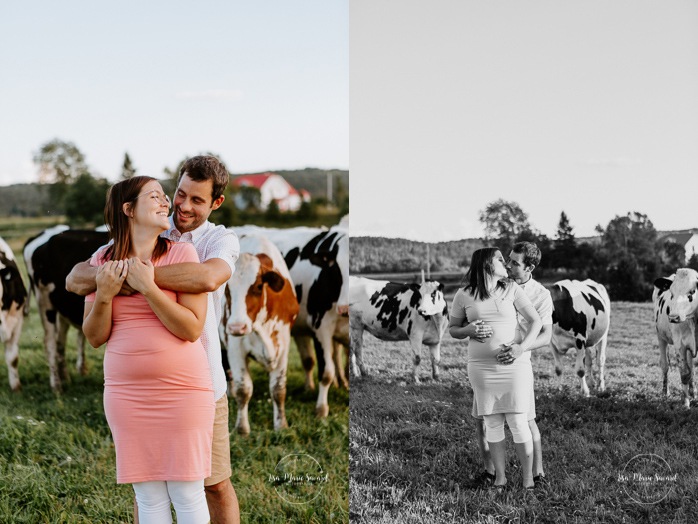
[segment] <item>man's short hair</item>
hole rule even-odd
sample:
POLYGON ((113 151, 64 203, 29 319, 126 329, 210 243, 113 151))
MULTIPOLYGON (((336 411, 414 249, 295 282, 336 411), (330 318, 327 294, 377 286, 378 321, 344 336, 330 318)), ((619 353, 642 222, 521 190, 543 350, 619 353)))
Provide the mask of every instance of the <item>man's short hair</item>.
POLYGON ((222 195, 228 184, 229 180, 229 174, 226 167, 220 160, 213 156, 209 155, 199 155, 187 159, 181 167, 177 182, 177 186, 185 174, 194 181, 199 182, 208 180, 212 180, 212 200, 214 201, 222 195))
POLYGON ((525 266, 533 266, 537 267, 539 265, 541 258, 541 254, 540 250, 535 243, 524 241, 515 244, 512 249, 512 252, 525 255, 523 261, 525 266))

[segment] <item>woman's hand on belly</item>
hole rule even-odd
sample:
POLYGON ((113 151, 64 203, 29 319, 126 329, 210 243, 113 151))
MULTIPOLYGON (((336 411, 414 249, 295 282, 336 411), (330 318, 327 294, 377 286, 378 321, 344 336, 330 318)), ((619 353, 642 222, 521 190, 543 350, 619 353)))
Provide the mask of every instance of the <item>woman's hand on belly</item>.
POLYGON ((502 344, 501 349, 496 357, 500 364, 511 364, 524 353, 523 348, 517 343, 513 342, 508 344, 502 344))

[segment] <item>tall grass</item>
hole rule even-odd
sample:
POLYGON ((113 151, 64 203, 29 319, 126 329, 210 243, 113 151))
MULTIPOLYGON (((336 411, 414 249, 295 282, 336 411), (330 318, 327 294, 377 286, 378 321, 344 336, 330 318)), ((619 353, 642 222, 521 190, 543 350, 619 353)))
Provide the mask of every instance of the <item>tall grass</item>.
MULTIPOLYGON (((131 486, 116 484, 114 447, 103 411, 103 349, 87 349, 88 375, 83 377, 75 371, 75 331, 70 329, 67 356, 70 380, 62 396, 57 397, 51 392, 43 346, 43 333, 33 299, 32 310, 25 322, 20 343, 20 375, 23 387, 21 392, 13 394, 9 388, 4 358, 0 367, 0 523, 120 523, 133 522, 131 486)), ((296 348, 290 351, 286 406, 289 429, 273 432, 272 405, 268 387, 268 375, 253 361, 250 366, 255 391, 248 410, 253 434, 243 438, 233 432, 236 410, 235 402, 230 400, 230 439, 233 473, 231 478, 239 499, 242 521, 248 523, 319 523, 348 521, 348 392, 332 388, 329 395, 330 415, 325 421, 316 419, 314 413, 316 393, 304 391, 304 374, 296 348), (294 453, 315 458, 328 480, 307 486, 311 493, 294 504, 282 498, 284 486, 275 485, 270 478, 285 457, 294 453)), ((26 277, 23 262, 18 260, 22 272, 26 277)), ((21 258, 21 247, 14 253, 21 258)))
POLYGON ((521 489, 521 476, 509 433, 507 467, 509 487, 502 492, 473 489, 471 478, 482 470, 470 411, 472 399, 465 363, 467 345, 446 335, 442 348, 442 381, 431 381, 426 350, 422 356, 421 387, 410 383, 411 352, 405 343, 380 342, 366 334, 364 341, 364 360, 372 371, 372 377, 352 382, 350 448, 350 521, 378 523, 445 522, 597 522, 620 523, 643 522, 698 523, 698 508, 695 503, 698 467, 698 406, 684 411, 680 401, 680 381, 675 364, 670 372, 671 396, 665 399, 660 393, 661 382, 651 304, 613 303, 606 373, 606 392, 582 398, 573 358, 565 356, 565 375, 556 377, 549 349, 538 350, 533 357, 538 420, 544 448, 544 465, 550 486, 533 490, 521 489), (664 459, 678 478, 663 501, 653 504, 636 503, 620 478, 631 458, 652 453, 664 459))

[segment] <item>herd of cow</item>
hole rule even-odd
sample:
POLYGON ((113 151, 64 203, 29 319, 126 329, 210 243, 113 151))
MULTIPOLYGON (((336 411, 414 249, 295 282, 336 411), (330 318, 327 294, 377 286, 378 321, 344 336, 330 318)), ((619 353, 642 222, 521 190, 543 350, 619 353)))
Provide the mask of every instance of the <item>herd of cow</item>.
MULTIPOLYGON (((269 374, 275 430, 288 426, 285 418, 286 375, 291 337, 296 341, 306 375, 306 387, 314 390, 313 369, 317 358, 320 379, 316 412, 321 418, 329 415, 328 392, 333 383, 349 387, 342 357, 349 358, 353 376, 369 375, 362 357, 363 331, 387 341, 409 341, 413 356, 413 378, 417 383, 422 345, 429 347, 433 379, 439 379, 440 346, 448 324, 448 308, 442 283, 422 280, 422 284, 403 284, 349 276, 349 236, 345 227, 276 229, 248 226, 233 228, 240 239, 241 253, 234 273, 226 286, 223 318, 219 330, 226 370, 231 381, 230 395, 237 399, 237 431, 246 435, 250 430, 247 407, 252 394, 252 382, 248 369, 249 357, 262 364, 269 374)), ((10 388, 19 390, 19 340, 24 317, 28 314, 31 294, 35 297, 43 328, 51 388, 60 393, 67 377, 65 353, 67 331, 71 325, 78 329, 77 368, 81 374, 87 373, 83 335, 81 329, 84 299, 65 290, 65 278, 75 264, 89 258, 108 239, 105 231, 75 230, 57 225, 26 241, 23 253, 29 279, 30 294, 26 290, 10 247, 0 237, 0 340, 4 341, 10 388)), ((576 369, 584 395, 590 395, 586 377, 592 378, 592 360, 595 352, 598 359, 598 391, 605 390, 604 373, 611 304, 604 286, 593 281, 562 280, 550 287, 554 306, 552 346, 557 375, 562 374, 561 356, 573 347, 576 351, 576 369)), ((696 322, 698 318, 698 271, 680 268, 675 275, 657 279, 652 297, 663 379, 662 392, 668 394, 666 345, 673 344, 679 353, 684 406, 689 407, 693 392, 693 362, 696 357, 696 322)))
MULTIPOLYGON (((235 397, 238 407, 236 428, 241 433, 250 433, 247 408, 252 392, 252 384, 247 365, 249 356, 262 364, 270 376, 270 390, 274 406, 274 428, 287 427, 284 409, 288 355, 291 338, 295 338, 306 374, 306 387, 315 388, 312 374, 317 355, 319 382, 316 412, 321 418, 329 415, 328 392, 332 384, 348 385, 343 365, 338 365, 349 346, 348 294, 349 240, 347 229, 339 225, 328 229, 303 227, 280 230, 254 227, 233 228, 240 239, 241 251, 235 272, 226 285, 223 320, 219 328, 228 375, 231 380, 230 394, 235 397)), ((26 241, 23 253, 29 279, 28 295, 11 249, 4 240, 0 239, 0 301, 0 337, 4 344, 10 387, 15 391, 21 387, 18 369, 20 335, 24 316, 28 315, 30 295, 34 295, 44 331, 44 345, 48 361, 51 387, 58 393, 62 391, 67 375, 65 358, 66 336, 70 326, 77 327, 77 369, 82 374, 87 373, 82 325, 84 298, 66 291, 64 280, 75 264, 86 260, 109 239, 106 231, 72 230, 65 226, 55 226, 26 241)))
MULTIPOLYGON (((435 380, 439 378, 440 345, 448 325, 448 310, 442 284, 422 280, 422 284, 401 284, 350 276, 350 294, 351 365, 354 376, 369 375, 362 358, 363 334, 366 330, 379 339, 389 341, 409 341, 414 357, 413 379, 418 382, 418 369, 422 344, 428 346, 431 355, 432 375, 435 380)), ((598 392, 605 391, 605 370, 606 350, 610 321, 610 298, 604 286, 591 280, 562 280, 549 287, 554 305, 551 347, 557 375, 562 375, 562 356, 572 348, 576 349, 576 372, 580 379, 582 393, 586 396, 590 394, 587 378, 593 379, 592 366, 594 352, 598 359, 598 392)), ((698 319, 698 272, 691 269, 679 269, 674 276, 656 279, 653 296, 655 324, 660 352, 660 365, 663 376, 662 392, 668 396, 667 372, 668 366, 666 348, 671 343, 676 349, 680 358, 680 373, 683 390, 683 404, 688 408, 693 395, 693 362, 696 357, 696 323, 698 319)))

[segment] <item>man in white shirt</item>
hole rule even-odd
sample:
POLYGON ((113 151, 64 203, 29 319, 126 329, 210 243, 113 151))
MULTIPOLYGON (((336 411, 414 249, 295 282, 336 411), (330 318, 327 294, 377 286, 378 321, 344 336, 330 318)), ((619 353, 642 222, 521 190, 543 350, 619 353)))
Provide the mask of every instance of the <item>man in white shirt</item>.
MULTIPOLYGON (((519 242, 512 247, 506 267, 510 278, 523 288, 542 320, 543 326, 538 336, 528 351, 549 345, 552 335, 552 323, 553 304, 550 292, 532 277, 532 272, 540 264, 541 254, 536 244, 529 242, 519 242)), ((495 479, 494 468, 489 449, 484 433, 484 420, 473 415, 476 421, 476 439, 485 468, 475 480, 476 485, 487 487, 493 485, 495 479)), ((546 483, 542 460, 542 450, 540 432, 535 419, 535 400, 532 396, 532 401, 528 414, 529 426, 533 436, 533 474, 535 487, 546 483)), ((491 327, 479 320, 469 324, 465 335, 482 340, 492 335, 491 327)), ((522 354, 520 346, 515 345, 496 356, 501 364, 510 364, 522 354)), ((526 320, 517 315, 520 330, 525 332, 527 328, 526 320)))
MULTIPOLYGON (((155 282, 159 287, 176 291, 196 293, 208 292, 208 310, 201 341, 207 353, 216 401, 216 413, 214 423, 211 476, 204 481, 207 501, 212 523, 238 524, 240 520, 237 496, 230 480, 232 474, 228 425, 228 405, 226 393, 226 378, 223 370, 218 328, 222 313, 222 299, 226 283, 234 271, 240 248, 237 236, 230 230, 221 225, 217 226, 208 221, 211 212, 219 208, 225 199, 223 193, 229 181, 228 171, 220 161, 212 156, 196 156, 187 160, 181 168, 173 201, 173 212, 170 218, 172 227, 162 235, 175 242, 189 242, 194 245, 201 263, 184 263, 155 268, 155 282)), ((96 289, 95 280, 97 269, 86 262, 76 265, 66 279, 66 290, 82 295, 87 295, 96 289)), ((136 506, 136 524, 138 519, 136 506)))

